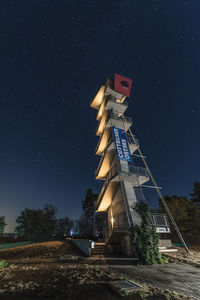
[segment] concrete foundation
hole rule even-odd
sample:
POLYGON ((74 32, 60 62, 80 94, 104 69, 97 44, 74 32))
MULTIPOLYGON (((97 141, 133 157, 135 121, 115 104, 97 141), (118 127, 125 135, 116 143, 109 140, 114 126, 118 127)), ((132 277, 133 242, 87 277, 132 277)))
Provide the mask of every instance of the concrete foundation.
POLYGON ((126 235, 125 235, 120 244, 121 253, 126 256, 133 256, 134 252, 133 251, 133 247, 131 238, 128 234, 126 235))

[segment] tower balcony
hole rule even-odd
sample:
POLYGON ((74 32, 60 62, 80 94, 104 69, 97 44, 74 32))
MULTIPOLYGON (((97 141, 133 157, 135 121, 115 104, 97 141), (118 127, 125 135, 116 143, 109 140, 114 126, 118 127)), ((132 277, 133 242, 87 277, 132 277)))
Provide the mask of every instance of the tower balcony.
POLYGON ((114 81, 108 78, 105 85, 105 88, 104 92, 106 96, 107 96, 111 95, 117 99, 122 101, 123 103, 123 101, 126 97, 122 94, 119 94, 121 93, 115 91, 114 88, 114 81))
POLYGON ((115 149, 112 141, 111 139, 104 151, 99 163, 98 167, 95 172, 95 179, 97 179, 104 180, 109 171, 111 167, 114 155, 114 151, 110 151, 115 149))
POLYGON ((132 118, 128 117, 118 113, 111 111, 110 112, 108 122, 107 121, 106 127, 115 127, 124 129, 126 133, 129 130, 132 125, 132 118))
POLYGON ((98 110, 105 96, 104 93, 105 87, 106 86, 102 85, 96 95, 92 101, 91 100, 90 107, 91 107, 98 110))
MULTIPOLYGON (((114 150, 114 143, 112 139, 112 137, 110 137, 108 141, 107 145, 104 150, 102 154, 98 167, 95 172, 95 179, 104 180, 112 164, 114 153, 112 150, 114 150)), ((129 146, 131 154, 136 151, 139 146, 138 141, 137 139, 133 140, 132 136, 127 134, 126 133, 128 144, 129 142, 129 146)))
MULTIPOLYGON (((95 149, 96 156, 97 155, 103 155, 104 152, 108 145, 109 143, 110 145, 108 149, 110 149, 108 150, 114 149, 114 144, 112 139, 112 135, 111 128, 106 128, 99 140, 97 145, 95 149), (111 142, 112 140, 112 144, 111 142)), ((133 140, 132 136, 130 134, 126 133, 127 140, 129 145, 130 153, 132 154, 137 150, 139 146, 139 142, 138 139, 133 140)))
POLYGON ((130 134, 126 133, 126 137, 129 145, 130 153, 133 154, 139 147, 139 142, 137 138, 136 138, 133 140, 132 136, 130 134))
POLYGON ((112 194, 113 186, 121 181, 131 182, 133 186, 139 186, 143 184, 147 181, 149 180, 149 176, 148 172, 146 168, 130 165, 129 165, 127 170, 123 170, 122 168, 117 166, 117 164, 115 164, 110 170, 105 178, 105 182, 100 193, 98 198, 95 204, 95 210, 98 212, 103 211, 107 211, 111 203, 112 199, 112 194))
POLYGON ((113 85, 113 81, 109 79, 107 79, 106 84, 101 86, 99 90, 93 100, 91 101, 90 106, 91 107, 97 110, 99 109, 101 105, 103 100, 106 96, 110 96, 111 95, 117 99, 118 100, 122 102, 126 97, 123 95, 115 91, 113 85))
POLYGON ((131 118, 119 113, 111 111, 104 111, 104 113, 97 127, 96 131, 96 135, 101 135, 105 129, 105 128, 110 127, 115 127, 123 129, 127 132, 130 128, 132 125, 132 120, 131 118))
POLYGON ((132 165, 128 165, 128 168, 126 169, 122 169, 122 167, 120 167, 119 176, 118 174, 119 178, 118 180, 126 181, 132 183, 134 187, 135 186, 139 186, 143 184, 148 181, 149 181, 149 176, 148 172, 146 168, 132 165))
POLYGON ((107 97, 105 96, 102 101, 97 113, 96 120, 100 121, 100 120, 102 117, 104 113, 105 107, 107 101, 107 97))
POLYGON ((98 122, 96 130, 96 135, 99 136, 101 135, 106 127, 106 125, 109 119, 109 111, 104 111, 103 115, 100 121, 98 122))
POLYGON ((106 128, 103 133, 100 137, 97 145, 95 149, 96 156, 97 155, 102 155, 108 144, 112 139, 112 135, 111 128, 106 128))
POLYGON ((128 105, 127 101, 121 102, 121 100, 119 100, 113 97, 109 96, 108 95, 107 100, 105 97, 105 101, 103 100, 99 109, 99 110, 97 114, 97 118, 95 119, 99 120, 101 119, 105 110, 112 110, 118 113, 123 114, 125 114, 124 113, 128 107, 128 105))
POLYGON ((128 107, 128 103, 127 101, 121 102, 119 101, 121 100, 118 100, 110 96, 109 96, 105 104, 105 110, 111 110, 119 113, 124 114, 124 113, 128 107))
POLYGON ((97 200, 94 204, 94 208, 96 212, 100 212, 107 211, 112 201, 112 200, 116 187, 118 184, 116 181, 112 180, 117 174, 117 165, 114 165, 110 170, 105 181, 97 200))

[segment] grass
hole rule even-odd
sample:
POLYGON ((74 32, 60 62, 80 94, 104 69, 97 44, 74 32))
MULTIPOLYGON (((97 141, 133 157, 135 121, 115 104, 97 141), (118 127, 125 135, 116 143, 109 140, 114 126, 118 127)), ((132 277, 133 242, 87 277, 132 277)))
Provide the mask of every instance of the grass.
POLYGON ((3 268, 9 265, 5 260, 1 260, 3 261, 0 261, 0 268, 3 268))
POLYGON ((20 242, 12 243, 1 244, 0 247, 1 250, 9 249, 18 247, 25 246, 30 244, 34 244, 32 243, 34 242, 28 241, 24 242, 20 242))
POLYGON ((140 291, 142 292, 139 292, 140 297, 143 299, 144 299, 149 295, 147 293, 140 291))
POLYGON ((130 295, 130 291, 126 290, 124 290, 122 294, 122 296, 126 296, 125 297, 130 295))
POLYGON ((166 299, 167 300, 171 300, 171 298, 170 294, 164 294, 164 295, 166 299))

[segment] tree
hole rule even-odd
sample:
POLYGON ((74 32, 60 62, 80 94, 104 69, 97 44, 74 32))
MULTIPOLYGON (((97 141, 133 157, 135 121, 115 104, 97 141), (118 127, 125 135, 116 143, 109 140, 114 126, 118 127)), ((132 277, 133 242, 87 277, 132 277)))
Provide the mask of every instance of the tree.
POLYGON ((73 226, 73 220, 72 220, 67 217, 63 218, 60 218, 56 220, 56 233, 59 238, 63 238, 65 236, 63 235, 69 236, 71 230, 73 226))
POLYGON ((92 228, 91 230, 90 225, 88 222, 88 220, 86 220, 86 217, 84 213, 80 216, 80 217, 76 222, 76 229, 78 229, 77 231, 80 233, 77 235, 81 238, 90 238, 90 232, 92 232, 92 228))
POLYGON ((27 239, 34 239, 32 240, 50 237, 55 231, 56 223, 56 218, 55 218, 57 210, 53 205, 48 204, 46 205, 45 205, 43 209, 27 209, 27 208, 23 211, 21 212, 20 216, 17 217, 16 221, 17 225, 15 230, 18 235, 23 237, 27 239))
POLYGON ((98 195, 93 193, 92 189, 88 189, 86 193, 85 199, 82 202, 82 204, 83 214, 79 220, 79 231, 82 232, 83 236, 87 238, 92 238, 94 234, 94 202, 97 200, 98 196, 98 195))
POLYGON ((4 232, 5 228, 7 224, 5 221, 5 217, 4 216, 0 216, 0 234, 1 236, 4 232))
POLYGON ((104 230, 107 223, 107 211, 106 213, 102 212, 98 212, 100 213, 95 213, 95 221, 97 233, 99 238, 103 238, 104 236, 104 230))
POLYGON ((86 193, 85 199, 82 202, 82 208, 86 217, 86 218, 90 219, 93 218, 94 214, 94 202, 97 200, 98 196, 98 195, 93 193, 92 189, 88 189, 86 193))
MULTIPOLYGON (((172 214, 181 233, 186 242, 195 242, 200 241, 199 233, 200 229, 200 211, 195 204, 189 201, 186 197, 173 195, 172 196, 166 195, 164 198, 172 214)), ((179 240, 172 224, 170 220, 169 219, 170 225, 171 235, 172 241, 177 242, 179 242, 179 240)), ((160 210, 161 212, 165 212, 163 205, 160 200, 160 210)))
POLYGON ((194 192, 189 195, 193 197, 190 199, 193 203, 200 205, 200 182, 196 181, 194 184, 193 191, 194 192))
POLYGON ((56 220, 57 208, 50 204, 46 204, 43 209, 42 211, 43 213, 44 222, 42 228, 43 232, 46 234, 53 234, 55 232, 56 224, 56 220))

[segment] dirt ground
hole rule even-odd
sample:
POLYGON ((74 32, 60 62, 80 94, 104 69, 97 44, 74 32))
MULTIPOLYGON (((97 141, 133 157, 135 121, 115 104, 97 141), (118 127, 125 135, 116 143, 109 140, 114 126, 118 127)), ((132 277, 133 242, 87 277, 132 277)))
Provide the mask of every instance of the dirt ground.
POLYGON ((133 295, 129 295, 125 297, 118 294, 109 287, 112 281, 125 279, 122 275, 116 273, 112 273, 104 270, 98 266, 87 264, 87 260, 77 248, 71 245, 70 241, 64 242, 56 241, 46 243, 34 244, 7 250, 0 250, 0 261, 5 260, 9 265, 0 267, 0 299, 65 299, 81 299, 96 300, 105 299, 110 300, 127 298, 131 300, 136 299, 160 299, 175 300, 192 299, 187 297, 181 296, 167 291, 154 288, 143 285, 142 290, 135 291, 133 295))
POLYGON ((83 256, 82 252, 76 247, 69 242, 55 241, 50 241, 52 242, 47 242, 32 244, 11 249, 4 250, 0 250, 0 259, 12 260, 16 260, 18 259, 22 260, 27 259, 61 259, 65 258, 62 256, 68 256, 70 260, 75 259, 82 258, 83 256))
POLYGON ((164 254, 168 257, 169 261, 174 262, 185 263, 196 267, 200 267, 200 245, 194 245, 190 247, 189 248, 189 252, 187 253, 184 248, 179 248, 181 247, 176 248, 179 250, 176 252, 164 254))

